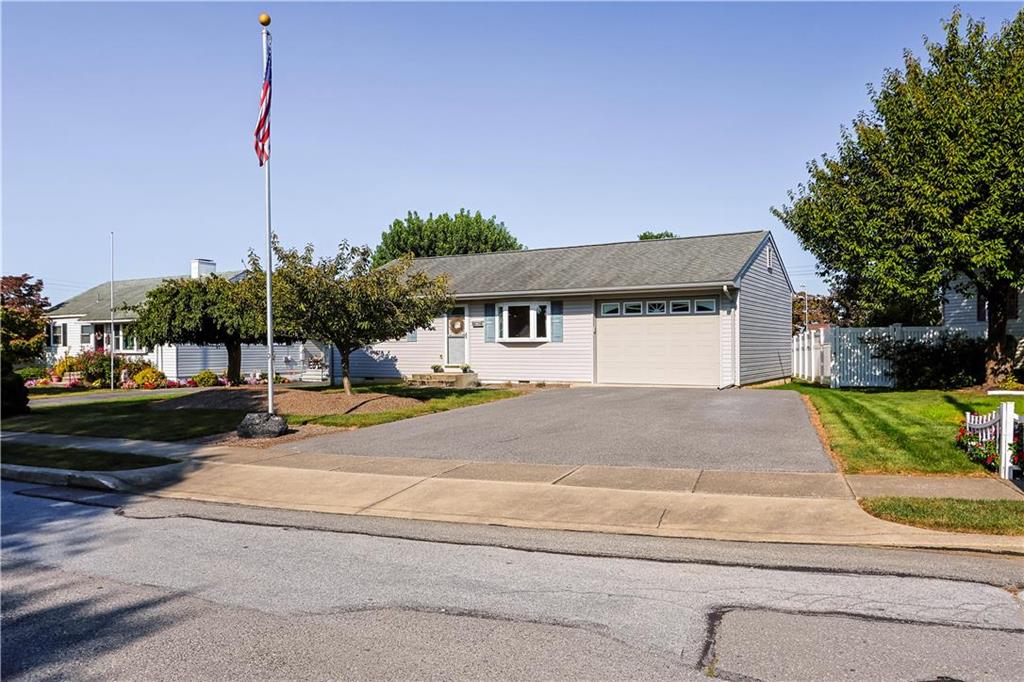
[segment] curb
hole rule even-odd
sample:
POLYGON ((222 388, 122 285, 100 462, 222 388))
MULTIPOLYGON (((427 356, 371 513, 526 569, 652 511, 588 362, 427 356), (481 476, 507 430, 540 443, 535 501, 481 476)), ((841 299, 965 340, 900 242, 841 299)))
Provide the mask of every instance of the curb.
POLYGON ((180 479, 185 471, 194 467, 191 463, 182 462, 136 470, 123 470, 115 472, 83 471, 10 464, 0 464, 0 479, 54 486, 87 488, 108 491, 131 493, 152 486, 157 486, 180 479))

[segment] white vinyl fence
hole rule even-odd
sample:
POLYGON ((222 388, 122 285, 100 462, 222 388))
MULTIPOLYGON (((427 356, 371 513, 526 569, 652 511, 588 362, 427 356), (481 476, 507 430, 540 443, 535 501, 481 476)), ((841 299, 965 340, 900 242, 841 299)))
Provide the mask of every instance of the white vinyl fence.
POLYGON ((1015 414, 1015 402, 1003 402, 997 409, 986 415, 979 415, 969 412, 965 412, 965 428, 977 436, 981 442, 989 442, 996 440, 999 466, 998 470, 1000 478, 1011 480, 1021 467, 1013 464, 1011 460, 1014 435, 1021 429, 1022 417, 1015 414))
POLYGON ((837 388, 848 387, 894 387, 893 379, 889 376, 890 362, 874 357, 870 339, 888 337, 898 340, 934 338, 943 328, 931 326, 911 327, 898 324, 886 327, 854 327, 848 328, 834 327, 830 329, 799 333, 793 337, 792 357, 794 377, 837 388))

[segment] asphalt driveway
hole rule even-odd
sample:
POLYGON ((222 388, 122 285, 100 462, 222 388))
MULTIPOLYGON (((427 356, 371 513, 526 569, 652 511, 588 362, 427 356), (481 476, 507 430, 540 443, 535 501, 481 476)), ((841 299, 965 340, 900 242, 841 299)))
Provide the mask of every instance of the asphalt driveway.
POLYGON ((414 457, 462 460, 762 471, 827 472, 836 470, 822 447, 798 393, 788 391, 586 387, 543 390, 525 396, 356 430, 306 439, 274 448, 294 452, 317 452, 380 457, 414 457))

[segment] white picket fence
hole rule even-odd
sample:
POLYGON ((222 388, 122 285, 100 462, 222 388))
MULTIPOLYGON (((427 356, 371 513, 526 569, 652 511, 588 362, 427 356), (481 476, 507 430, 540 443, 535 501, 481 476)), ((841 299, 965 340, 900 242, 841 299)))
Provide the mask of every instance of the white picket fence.
POLYGON ((1011 480, 1014 476, 1014 471, 1019 471, 1021 467, 1011 464, 1011 447, 1015 432, 1021 428, 1022 416, 1015 414, 1015 402, 1003 402, 997 409, 985 415, 980 415, 970 412, 965 412, 965 427, 970 431, 978 434, 980 440, 984 442, 996 441, 999 458, 999 466, 998 470, 1000 478, 1011 480))

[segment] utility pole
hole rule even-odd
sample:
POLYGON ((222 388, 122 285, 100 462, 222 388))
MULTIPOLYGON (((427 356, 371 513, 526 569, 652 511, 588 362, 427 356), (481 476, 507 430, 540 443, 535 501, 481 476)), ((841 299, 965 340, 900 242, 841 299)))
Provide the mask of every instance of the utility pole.
POLYGON ((805 331, 809 331, 809 301, 808 288, 805 282, 803 286, 804 290, 804 327, 805 331))

